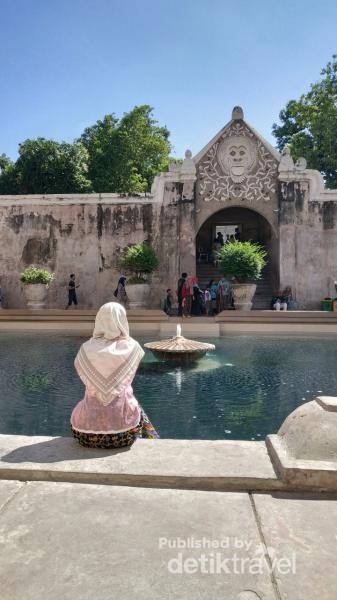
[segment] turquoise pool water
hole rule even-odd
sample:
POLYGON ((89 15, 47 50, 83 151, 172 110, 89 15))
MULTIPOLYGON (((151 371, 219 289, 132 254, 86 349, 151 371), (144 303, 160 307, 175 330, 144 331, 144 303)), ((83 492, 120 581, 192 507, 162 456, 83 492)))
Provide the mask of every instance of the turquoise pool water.
MULTIPOLYGON (((337 338, 325 337, 261 337, 249 335, 241 335, 206 340, 216 344, 216 350, 198 363, 196 367, 187 370, 174 368, 158 362, 148 352, 134 380, 134 392, 163 438, 223 439, 263 439, 267 433, 275 432, 289 413, 296 407, 320 394, 337 395, 337 338)), ((69 435, 69 416, 74 406, 82 397, 83 387, 73 368, 73 360, 84 337, 56 334, 0 333, 0 433, 34 435, 69 435)))

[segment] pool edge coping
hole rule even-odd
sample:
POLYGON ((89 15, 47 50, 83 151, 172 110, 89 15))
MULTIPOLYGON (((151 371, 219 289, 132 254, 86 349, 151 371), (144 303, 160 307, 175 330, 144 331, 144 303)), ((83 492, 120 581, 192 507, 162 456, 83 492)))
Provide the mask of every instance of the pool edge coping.
POLYGON ((33 436, 12 436, 0 435, 0 480, 65 482, 137 487, 210 491, 263 492, 337 492, 337 470, 320 477, 320 470, 316 468, 316 477, 308 476, 307 465, 294 466, 292 471, 283 474, 275 455, 264 441, 216 440, 138 440, 132 448, 126 452, 95 450, 90 457, 87 449, 80 448, 73 438, 33 436), (37 446, 41 446, 41 458, 37 460, 24 460, 32 457, 30 446, 33 446, 33 456, 37 446), (46 462, 46 452, 51 454, 51 462, 46 462))

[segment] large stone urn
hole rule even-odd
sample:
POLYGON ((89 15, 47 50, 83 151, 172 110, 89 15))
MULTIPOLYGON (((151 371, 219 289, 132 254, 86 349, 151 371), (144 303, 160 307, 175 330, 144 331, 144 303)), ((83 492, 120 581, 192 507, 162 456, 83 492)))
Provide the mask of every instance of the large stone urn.
POLYGON ((337 397, 319 396, 301 405, 288 416, 282 425, 277 434, 271 434, 266 437, 266 445, 277 474, 283 481, 285 485, 294 489, 304 489, 337 492, 337 397))
POLYGON ((129 303, 129 307, 131 310, 138 309, 143 309, 147 307, 150 293, 150 285, 147 283, 139 283, 135 284, 126 284, 126 292, 128 297, 129 303))
POLYGON ((45 307, 45 302, 47 294, 47 290, 48 288, 47 284, 24 284, 24 292, 27 304, 27 308, 35 310, 41 309, 45 307))
POLYGON ((236 284, 233 284, 232 287, 234 303, 235 310, 243 310, 247 311, 251 310, 252 306, 252 300, 256 291, 256 284, 240 283, 236 284))

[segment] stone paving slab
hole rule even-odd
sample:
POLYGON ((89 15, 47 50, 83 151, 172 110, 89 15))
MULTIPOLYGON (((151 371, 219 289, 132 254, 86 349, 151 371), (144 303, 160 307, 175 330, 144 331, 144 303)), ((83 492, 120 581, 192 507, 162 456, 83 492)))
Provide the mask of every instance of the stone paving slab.
POLYGON ((188 489, 215 490, 231 489, 242 490, 257 490, 283 489, 283 484, 276 476, 264 442, 184 440, 139 440, 130 448, 116 451, 83 448, 72 438, 63 438, 0 435, 0 479, 71 481, 86 483, 101 483, 119 485, 131 485, 147 487, 164 487, 188 489))
POLYGON ((267 568, 255 575, 250 572, 251 561, 261 550, 261 540, 248 494, 147 489, 64 483, 31 482, 22 487, 0 518, 0 572, 1 600, 90 600, 98 598, 123 600, 132 597, 142 600, 150 598, 157 600, 278 600, 267 568))
POLYGON ((8 481, 2 480, 0 483, 0 512, 4 508, 11 499, 18 491, 22 487, 23 483, 16 481, 8 481))
POLYGON ((271 495, 259 494, 254 494, 254 501, 263 535, 269 551, 269 555, 276 559, 287 558, 295 567, 287 571, 285 563, 280 570, 276 569, 275 577, 281 600, 336 600, 337 596, 337 496, 314 496, 304 495, 299 496, 276 493, 271 495))

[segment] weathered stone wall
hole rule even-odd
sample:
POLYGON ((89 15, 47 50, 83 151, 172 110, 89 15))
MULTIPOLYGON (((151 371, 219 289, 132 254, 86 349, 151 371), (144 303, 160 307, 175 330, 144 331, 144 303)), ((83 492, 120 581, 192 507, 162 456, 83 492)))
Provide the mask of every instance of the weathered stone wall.
POLYGON ((319 308, 319 301, 326 296, 336 296, 334 281, 337 281, 337 200, 330 197, 317 200, 311 198, 309 181, 302 181, 280 182, 280 202, 279 219, 280 241, 280 278, 281 286, 291 285, 295 293, 297 300, 303 308, 319 308))
POLYGON ((69 274, 75 272, 79 283, 78 298, 81 307, 94 308, 112 299, 119 275, 118 260, 126 245, 146 240, 153 244, 160 261, 160 268, 153 278, 152 306, 158 306, 167 287, 175 288, 179 266, 177 243, 180 210, 177 205, 172 205, 169 209, 149 198, 123 198, 112 195, 103 198, 96 195, 49 197, 0 197, 0 226, 1 236, 0 259, 0 276, 7 307, 18 308, 25 306, 19 275, 26 266, 33 264, 46 267, 55 273, 55 281, 49 286, 48 307, 65 307, 69 274))
MULTIPOLYGON (((147 240, 154 245, 161 265, 152 277, 151 306, 158 307, 168 286, 175 292, 178 275, 183 271, 195 274, 195 241, 199 220, 198 203, 194 203, 194 187, 187 188, 180 181, 165 184, 161 203, 157 198, 133 198, 84 196, 62 197, 0 197, 0 276, 7 307, 18 308, 25 306, 19 274, 29 264, 41 265, 55 272, 56 278, 49 290, 48 307, 64 307, 67 296, 67 285, 69 274, 75 272, 81 286, 78 291, 79 305, 84 308, 96 308, 104 302, 111 300, 119 276, 118 261, 124 248, 129 244, 147 240)), ((330 192, 317 199, 312 199, 309 182, 292 181, 279 183, 279 212, 274 211, 280 223, 273 227, 279 241, 279 266, 281 287, 291 285, 301 306, 308 308, 318 308, 320 300, 326 295, 334 295, 334 283, 337 279, 337 199, 330 192)), ((207 214, 213 204, 213 214, 227 204, 207 203, 207 214)))

